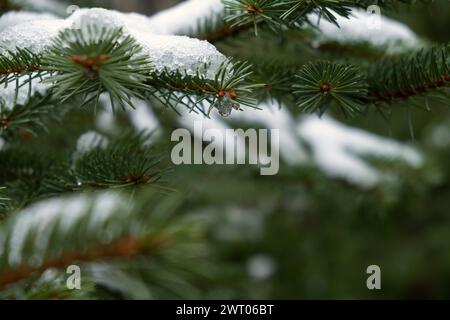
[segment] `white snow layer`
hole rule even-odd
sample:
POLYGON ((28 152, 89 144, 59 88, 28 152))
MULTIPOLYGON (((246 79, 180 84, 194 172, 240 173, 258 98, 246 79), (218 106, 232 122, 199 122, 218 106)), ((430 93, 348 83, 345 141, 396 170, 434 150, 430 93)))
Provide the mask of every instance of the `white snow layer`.
POLYGON ((125 14, 112 10, 94 8, 76 10, 68 19, 45 19, 29 21, 8 27, 0 33, 0 53, 6 54, 6 50, 16 51, 16 47, 26 48, 35 53, 40 53, 51 45, 53 38, 62 30, 66 28, 83 29, 87 25, 94 24, 100 27, 115 28, 122 28, 125 35, 131 35, 140 43, 150 58, 157 72, 167 71, 172 72, 178 70, 193 76, 198 72, 206 78, 213 79, 220 66, 227 59, 215 47, 207 42, 183 36, 163 35, 153 34, 150 19, 142 15, 134 13, 125 14))
POLYGON ((67 3, 56 0, 9 0, 14 4, 25 10, 29 10, 43 12, 52 12, 60 15, 65 13, 67 10, 67 3))
POLYGON ((361 158, 361 156, 370 156, 387 159, 404 161, 409 165, 415 167, 420 167, 423 162, 422 157, 418 151, 411 147, 389 139, 372 134, 360 129, 348 127, 326 116, 319 118, 315 116, 309 116, 302 119, 296 128, 299 135, 312 149, 312 154, 314 162, 327 174, 333 177, 341 178, 364 187, 372 187, 380 182, 384 178, 382 173, 377 170, 361 158))
MULTIPOLYGON (((340 42, 353 42, 357 41, 364 42, 369 42, 375 45, 390 45, 394 50, 393 45, 403 45, 407 47, 414 47, 419 43, 418 39, 414 32, 407 26, 395 20, 380 15, 377 26, 370 27, 369 24, 374 19, 372 15, 361 9, 353 9, 350 19, 337 15, 336 16, 339 28, 334 24, 321 18, 318 27, 322 34, 322 37, 327 40, 334 40, 340 42)), ((317 15, 310 15, 309 17, 312 22, 318 21, 317 15)))
POLYGON ((23 11, 13 11, 3 14, 0 18, 0 32, 7 27, 13 26, 19 24, 26 22, 30 22, 36 20, 48 19, 46 20, 57 19, 53 14, 43 13, 38 13, 23 11))
POLYGON ((186 1, 179 4, 152 16, 150 20, 153 32, 157 34, 184 34, 197 28, 200 22, 211 19, 221 15, 224 11, 224 7, 221 0, 189 0, 191 1, 186 1))
POLYGON ((206 41, 202 41, 184 36, 161 36, 144 33, 135 33, 134 36, 142 45, 150 57, 153 65, 158 72, 160 72, 166 69, 170 72, 174 72, 178 70, 189 75, 194 76, 199 72, 203 77, 213 80, 223 62, 226 60, 225 56, 218 51, 215 47, 206 41))
POLYGON ((16 48, 27 48, 32 52, 38 54, 47 49, 51 44, 53 38, 57 36, 58 32, 68 26, 67 21, 59 19, 41 19, 39 20, 35 20, 22 23, 8 27, 1 32, 0 33, 0 53, 7 55, 6 50, 12 51, 16 51, 16 48))
POLYGON ((247 110, 243 112, 236 112, 231 114, 229 118, 230 120, 241 121, 247 121, 245 122, 261 125, 268 129, 278 129, 280 141, 282 141, 282 146, 280 149, 280 153, 283 160, 289 164, 294 164, 307 160, 306 152, 301 145, 299 137, 296 135, 295 130, 291 129, 295 127, 295 121, 292 115, 289 111, 288 108, 266 102, 258 106, 263 110, 254 110, 256 111, 247 110))
POLYGON ((94 149, 99 148, 103 148, 107 147, 108 143, 108 138, 99 133, 95 131, 88 131, 80 136, 77 141, 76 148, 76 153, 80 155, 88 152, 93 150, 94 149))
POLYGON ((28 102, 29 98, 38 93, 44 95, 50 86, 46 84, 41 83, 39 79, 33 79, 30 93, 28 84, 29 78, 26 76, 24 76, 19 79, 19 87, 16 101, 16 81, 10 82, 5 88, 4 84, 0 85, 0 104, 3 103, 7 110, 12 110, 15 105, 24 105, 28 102))
POLYGON ((153 132, 159 128, 159 123, 147 103, 143 101, 139 100, 134 104, 135 109, 129 113, 130 120, 134 126, 138 131, 153 132))

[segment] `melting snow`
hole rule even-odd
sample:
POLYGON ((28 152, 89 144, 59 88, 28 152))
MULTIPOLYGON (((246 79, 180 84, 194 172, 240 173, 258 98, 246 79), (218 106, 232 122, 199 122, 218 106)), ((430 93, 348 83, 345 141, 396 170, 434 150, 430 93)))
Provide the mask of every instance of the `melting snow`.
POLYGON ((0 33, 0 53, 7 55, 6 49, 15 52, 17 48, 27 48, 32 52, 37 54, 41 53, 50 46, 54 37, 56 37, 59 31, 68 26, 67 21, 59 19, 43 19, 41 20, 36 20, 18 24, 8 27, 0 33))
MULTIPOLYGON (((380 25, 376 28, 369 28, 368 23, 371 19, 372 15, 361 9, 353 9, 352 15, 349 19, 336 15, 337 21, 339 28, 334 24, 322 18, 318 26, 324 40, 334 40, 340 42, 344 42, 367 41, 377 46, 382 45, 386 45, 394 49, 394 45, 398 46, 400 44, 409 47, 417 46, 419 41, 413 31, 407 26, 399 22, 381 15, 379 21, 380 25)), ((317 15, 310 15, 309 17, 312 23, 318 21, 317 15)))
POLYGON ((46 13, 38 13, 22 11, 12 11, 4 14, 0 17, 0 31, 4 30, 5 28, 26 22, 29 22, 37 20, 48 19, 46 20, 56 19, 56 16, 46 13))
POLYGON ((76 152, 79 154, 83 154, 88 152, 96 148, 105 148, 108 144, 108 139, 104 136, 97 132, 93 131, 88 131, 80 136, 77 141, 76 152))
POLYGON ((25 105, 29 101, 29 97, 35 95, 36 93, 45 94, 48 89, 48 85, 41 83, 39 79, 32 80, 32 84, 30 94, 29 93, 29 87, 28 82, 30 77, 24 76, 19 79, 19 87, 18 92, 17 99, 15 102, 16 91, 16 81, 10 82, 5 88, 5 85, 0 85, 0 103, 4 103, 5 107, 10 110, 15 106, 14 102, 18 105, 25 105))
POLYGON ((144 50, 149 56, 157 72, 161 72, 165 70, 172 72, 179 70, 190 75, 195 75, 197 71, 203 76, 209 79, 213 79, 220 66, 227 59, 215 47, 207 42, 183 36, 164 35, 156 35, 151 32, 152 28, 149 18, 135 13, 126 14, 111 10, 96 8, 92 9, 81 9, 76 11, 67 20, 55 19, 34 20, 10 26, 0 33, 0 53, 7 54, 6 50, 16 51, 16 47, 26 48, 35 53, 41 53, 50 46, 54 37, 65 28, 76 28, 83 29, 87 25, 95 23, 97 26, 110 28, 121 27, 126 35, 130 34, 143 46, 144 50))
POLYGON ((157 34, 185 34, 191 30, 195 30, 202 21, 209 20, 221 15, 224 11, 224 7, 221 0, 190 0, 174 6, 155 15, 150 18, 150 21, 153 32, 157 34))
POLYGON ((401 160, 414 167, 420 167, 423 161, 422 156, 413 148, 395 141, 372 134, 360 129, 353 128, 345 126, 326 116, 321 118, 314 116, 309 116, 302 119, 297 127, 297 131, 301 138, 309 144, 312 149, 314 162, 326 173, 331 176, 341 178, 364 187, 372 187, 378 183, 382 177, 381 173, 364 161, 360 156, 373 156, 381 158, 396 160, 401 160))

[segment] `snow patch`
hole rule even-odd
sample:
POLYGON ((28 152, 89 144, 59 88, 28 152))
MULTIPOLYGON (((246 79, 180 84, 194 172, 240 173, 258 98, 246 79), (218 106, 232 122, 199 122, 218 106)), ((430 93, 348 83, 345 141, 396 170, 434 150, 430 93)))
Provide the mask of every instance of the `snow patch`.
POLYGON ((5 84, 0 86, 0 104, 3 103, 7 110, 11 110, 17 105, 26 105, 28 102, 30 97, 32 97, 37 93, 44 95, 50 87, 46 84, 44 84, 37 78, 33 79, 32 82, 31 91, 29 91, 29 84, 28 86, 29 77, 24 76, 19 79, 19 85, 17 97, 17 100, 15 100, 16 94, 16 81, 10 82, 5 88, 5 84))
POLYGON ((55 15, 47 13, 38 13, 22 11, 16 12, 17 11, 13 11, 3 14, 0 18, 0 31, 8 27, 14 26, 25 22, 29 22, 37 20, 41 20, 46 19, 46 20, 57 19, 55 15))
MULTIPOLYGON (((410 28, 404 24, 381 15, 379 28, 370 29, 366 23, 371 19, 372 15, 361 9, 353 9, 350 19, 340 16, 336 14, 337 21, 339 28, 334 24, 324 19, 320 19, 319 29, 322 33, 322 40, 334 40, 340 42, 368 42, 376 46, 385 45, 392 47, 402 45, 408 47, 416 47, 419 43, 418 38, 410 28)), ((312 14, 308 17, 313 23, 318 21, 318 15, 312 14)))
POLYGON ((184 34, 189 31, 196 29, 201 21, 214 18, 224 13, 224 7, 221 0, 189 0, 154 15, 150 18, 151 28, 155 34, 184 34))
POLYGON ((44 19, 40 20, 36 20, 18 24, 8 27, 0 33, 0 54, 8 55, 7 50, 15 52, 17 48, 25 48, 36 54, 39 54, 49 48, 52 43, 52 39, 56 37, 61 30, 68 26, 67 21, 59 19, 44 19))
POLYGON ((295 125, 294 119, 287 107, 278 105, 277 103, 264 102, 257 106, 263 110, 255 110, 251 112, 245 112, 233 113, 228 119, 235 121, 246 121, 244 122, 263 125, 266 129, 278 129, 280 140, 279 139, 280 147, 279 145, 280 154, 284 161, 292 165, 306 161, 306 152, 301 145, 299 138, 296 134, 294 129, 295 125))
POLYGON ((178 70, 194 77, 199 71, 200 75, 208 79, 213 79, 221 66, 226 60, 225 56, 218 51, 214 46, 205 41, 194 39, 184 36, 160 36, 147 33, 136 33, 132 35, 141 43, 144 48, 157 72, 162 72, 166 70, 170 72, 175 72, 178 70))
POLYGON ((81 155, 82 154, 89 152, 97 148, 106 148, 108 144, 108 140, 106 137, 99 133, 94 131, 88 131, 80 136, 77 141, 76 148, 76 153, 81 155))
POLYGON ((160 73, 166 70, 170 72, 175 72, 179 70, 190 75, 196 75, 197 71, 206 78, 213 79, 220 66, 227 59, 215 47, 207 42, 183 36, 165 35, 157 35, 153 33, 153 25, 148 17, 134 13, 122 13, 112 10, 97 8, 91 9, 82 9, 75 11, 73 15, 69 18, 71 28, 78 28, 83 30, 84 26, 91 24, 95 21, 95 24, 100 27, 111 28, 122 28, 124 34, 133 36, 142 46, 145 52, 149 57, 156 71, 160 73))
POLYGON ((21 8, 26 10, 46 12, 52 12, 61 15, 65 13, 67 8, 67 4, 54 0, 11 0, 13 4, 17 5, 21 8))
POLYGON ((135 129, 139 132, 144 132, 148 134, 151 134, 148 140, 144 142, 147 144, 151 144, 162 134, 159 124, 158 120, 152 111, 148 103, 144 101, 135 99, 137 100, 134 104, 135 110, 128 112, 129 118, 135 129))
POLYGON ((310 145, 314 162, 327 174, 333 177, 342 178, 348 181, 367 188, 372 187, 379 183, 383 177, 381 173, 364 161, 360 156, 368 155, 386 159, 401 160, 414 167, 420 167, 423 163, 422 156, 413 148, 395 141, 374 135, 363 130, 345 126, 326 116, 319 118, 315 116, 309 116, 302 119, 297 127, 297 131, 301 138, 310 145))
POLYGON ((95 8, 93 9, 82 9, 75 11, 67 20, 55 19, 46 19, 29 21, 8 27, 0 34, 0 53, 7 54, 7 50, 15 52, 17 47, 26 48, 37 54, 41 53, 52 45, 52 39, 56 37, 59 31, 68 28, 85 30, 86 25, 94 24, 99 27, 112 28, 122 28, 125 35, 131 35, 139 42, 155 67, 155 71, 160 73, 166 70, 170 72, 180 71, 189 75, 196 75, 198 71, 202 77, 209 79, 214 78, 222 63, 226 61, 226 57, 222 54, 212 45, 207 42, 183 36, 163 35, 152 34, 149 19, 143 15, 135 14, 125 14, 112 10, 95 8))

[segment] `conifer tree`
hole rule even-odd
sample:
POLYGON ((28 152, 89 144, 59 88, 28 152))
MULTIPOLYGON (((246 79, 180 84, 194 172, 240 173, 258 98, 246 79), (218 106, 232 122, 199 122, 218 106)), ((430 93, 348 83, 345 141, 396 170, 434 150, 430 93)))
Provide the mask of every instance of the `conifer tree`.
MULTIPOLYGON (((382 297, 448 297, 448 288, 440 280, 450 277, 448 241, 450 182, 448 160, 449 132, 450 76, 450 43, 413 32, 401 19, 423 9, 448 12, 449 4, 407 0, 353 1, 319 0, 188 0, 155 14, 126 13, 110 8, 98 8, 95 0, 82 8, 60 1, 0 0, 0 297, 7 299, 94 299, 323 298, 374 297, 365 287, 366 267, 372 264, 380 265, 387 286, 382 297), (195 122, 224 133, 228 129, 250 128, 278 130, 280 140, 269 143, 271 152, 279 148, 280 164, 276 175, 261 176, 262 163, 179 165, 172 160, 173 131, 182 127, 193 133, 192 146, 204 137, 196 135, 195 122), (70 287, 70 265, 80 269, 80 288, 70 287)), ((217 154, 229 148, 204 139, 198 143, 214 145, 217 154)), ((246 137, 236 136, 236 142, 245 145, 246 137)), ((238 149, 234 160, 247 158, 238 149)))

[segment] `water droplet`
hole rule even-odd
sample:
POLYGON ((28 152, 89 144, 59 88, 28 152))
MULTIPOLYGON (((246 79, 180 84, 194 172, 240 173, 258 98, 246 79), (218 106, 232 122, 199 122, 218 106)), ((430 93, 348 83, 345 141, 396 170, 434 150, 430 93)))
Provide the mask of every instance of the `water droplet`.
POLYGON ((215 105, 215 106, 218 110, 220 115, 224 117, 228 117, 231 113, 233 109, 238 110, 240 109, 240 105, 229 96, 231 95, 227 92, 226 91, 223 97, 219 97, 215 105))

